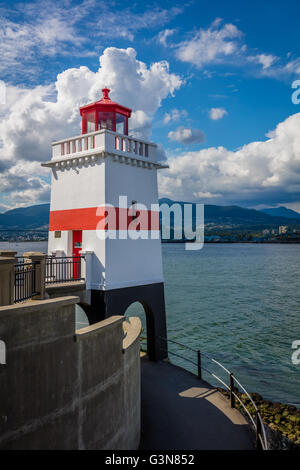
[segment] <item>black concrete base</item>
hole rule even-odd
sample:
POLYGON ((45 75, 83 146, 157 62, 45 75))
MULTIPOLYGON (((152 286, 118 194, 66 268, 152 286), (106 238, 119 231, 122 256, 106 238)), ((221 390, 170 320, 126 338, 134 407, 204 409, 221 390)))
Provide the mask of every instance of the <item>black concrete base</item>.
POLYGON ((148 355, 150 360, 160 360, 167 357, 167 343, 162 338, 167 338, 164 290, 164 283, 156 283, 147 285, 137 286, 103 291, 91 290, 91 305, 80 304, 87 316, 90 324, 95 323, 113 315, 124 315, 128 307, 133 303, 139 301, 143 306, 146 314, 148 355))

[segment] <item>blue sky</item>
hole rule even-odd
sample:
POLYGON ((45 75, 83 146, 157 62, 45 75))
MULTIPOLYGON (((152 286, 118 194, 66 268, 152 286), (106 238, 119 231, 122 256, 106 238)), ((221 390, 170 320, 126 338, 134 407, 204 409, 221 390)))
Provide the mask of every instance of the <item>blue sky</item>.
POLYGON ((79 127, 78 104, 87 103, 108 80, 113 97, 134 109, 133 130, 163 146, 171 168, 159 177, 160 195, 176 199, 193 200, 214 204, 238 204, 248 207, 276 206, 282 204, 300 211, 300 170, 299 105, 291 103, 292 83, 300 78, 299 1, 242 2, 238 1, 139 2, 63 1, 58 2, 0 2, 0 78, 6 89, 6 103, 0 104, 0 152, 2 163, 0 167, 0 211, 12 207, 43 202, 49 199, 49 175, 40 169, 40 163, 49 158, 50 140, 72 135, 79 127))

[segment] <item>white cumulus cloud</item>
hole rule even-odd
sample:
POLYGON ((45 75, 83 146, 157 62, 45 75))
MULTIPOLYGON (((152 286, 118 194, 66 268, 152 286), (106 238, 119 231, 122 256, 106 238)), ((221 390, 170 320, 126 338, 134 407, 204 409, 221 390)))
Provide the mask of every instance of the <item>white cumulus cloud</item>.
POLYGON ((168 134, 169 139, 175 141, 185 144, 198 144, 204 142, 205 138, 205 136, 203 132, 199 129, 195 129, 182 127, 178 127, 176 131, 170 131, 168 134))
POLYGON ((170 111, 171 112, 165 113, 163 120, 164 124, 167 124, 173 121, 177 121, 181 119, 186 118, 188 114, 186 110, 179 110, 175 108, 170 111))
POLYGON ((165 47, 167 47, 167 39, 175 33, 175 29, 166 29, 162 31, 158 34, 158 41, 165 47))
POLYGON ((222 60, 226 57, 238 52, 240 45, 239 39, 241 38, 242 34, 235 25, 228 23, 221 26, 221 20, 217 19, 213 23, 208 29, 201 29, 195 33, 191 39, 181 42, 178 46, 176 54, 180 61, 189 62, 201 68, 208 64, 222 60))
POLYGON ((161 195, 176 199, 190 200, 197 199, 210 203, 212 196, 215 204, 224 204, 241 203, 251 206, 262 204, 271 204, 296 202, 300 200, 300 113, 292 115, 279 124, 273 131, 268 133, 267 140, 250 143, 233 152, 223 147, 215 147, 194 151, 185 152, 178 156, 168 160, 170 168, 159 174, 159 186, 161 195))
POLYGON ((99 40, 124 39, 132 41, 137 33, 143 30, 156 29, 163 26, 183 11, 185 5, 166 8, 152 5, 142 11, 133 4, 129 6, 107 2, 103 0, 83 0, 75 3, 68 0, 52 1, 42 0, 34 1, 22 2, 7 2, 6 8, 1 7, 0 24, 0 72, 6 75, 10 81, 14 76, 19 82, 25 75, 27 79, 34 79, 41 68, 40 62, 37 58, 72 56, 73 57, 94 56, 103 44, 99 44, 99 40))
MULTIPOLYGON (((287 54, 288 61, 283 57, 279 57, 273 54, 261 52, 259 53, 247 46, 243 39, 244 34, 233 23, 224 23, 219 17, 207 28, 201 28, 190 33, 188 38, 178 43, 168 44, 174 48, 176 56, 179 60, 192 64, 202 70, 206 77, 212 77, 212 71, 208 68, 221 64, 234 67, 241 67, 245 68, 255 77, 269 77, 282 80, 292 75, 298 75, 300 70, 300 58, 298 57, 291 59, 291 54, 287 54)), ((165 37, 164 32, 162 32, 162 41, 166 41, 168 36, 165 37)))
POLYGON ((101 56, 99 69, 94 73, 88 67, 70 68, 59 74, 55 83, 47 86, 38 86, 31 89, 8 87, 6 105, 0 108, 0 189, 2 193, 2 204, 19 203, 16 191, 22 195, 22 203, 35 203, 48 199, 49 187, 47 180, 48 171, 40 167, 40 163, 50 159, 52 141, 80 133, 80 119, 79 106, 97 100, 102 96, 101 88, 106 85, 111 87, 111 98, 133 109, 130 127, 130 132, 148 139, 151 133, 151 120, 164 99, 180 88, 182 82, 179 76, 170 72, 168 63, 164 61, 153 63, 149 66, 137 59, 135 49, 120 49, 111 47, 106 49, 101 56))
POLYGON ((262 65, 263 69, 264 70, 269 69, 278 59, 279 58, 275 56, 270 54, 256 54, 258 55, 248 57, 248 60, 262 65))
POLYGON ((209 115, 210 119, 214 120, 218 120, 223 118, 226 114, 228 114, 226 110, 223 108, 211 108, 209 112, 209 115))

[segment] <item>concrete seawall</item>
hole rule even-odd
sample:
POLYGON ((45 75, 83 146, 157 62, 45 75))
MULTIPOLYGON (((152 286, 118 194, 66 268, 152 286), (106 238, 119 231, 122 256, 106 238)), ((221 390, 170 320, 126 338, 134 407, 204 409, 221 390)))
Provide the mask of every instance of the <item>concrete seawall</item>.
POLYGON ((141 325, 139 319, 131 319, 124 328, 127 333, 125 337, 123 328, 124 316, 115 316, 83 329, 75 331, 75 305, 78 301, 78 297, 65 297, 41 301, 30 301, 22 304, 0 307, 0 338, 6 344, 6 364, 0 364, 0 449, 137 449, 140 439, 140 373, 139 340, 141 325))

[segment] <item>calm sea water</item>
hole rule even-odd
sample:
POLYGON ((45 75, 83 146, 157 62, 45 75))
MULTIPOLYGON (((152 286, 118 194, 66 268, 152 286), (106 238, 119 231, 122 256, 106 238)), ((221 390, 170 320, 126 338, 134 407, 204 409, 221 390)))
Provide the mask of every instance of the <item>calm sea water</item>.
MULTIPOLYGON (((300 338, 300 266, 300 245, 226 244, 209 244, 199 251, 185 251, 182 244, 163 246, 163 257, 166 289, 167 316, 169 337, 211 354, 233 372, 249 391, 255 391, 272 400, 283 401, 300 405, 300 366, 293 365, 291 361, 291 345, 293 341, 300 338)), ((204 359, 204 366, 218 373, 220 369, 211 366, 210 362, 204 359)), ((210 380, 208 375, 204 376, 210 380)))
MULTIPOLYGON (((260 393, 264 398, 300 405, 300 365, 293 365, 291 361, 292 345, 293 340, 300 340, 300 245, 226 244, 209 244, 199 251, 185 251, 183 244, 163 244, 163 256, 168 333, 168 337, 212 355, 232 371, 249 391, 260 393)), ((0 243, 0 248, 16 248, 21 255, 25 251, 37 250, 46 251, 47 247, 46 241, 36 243, 0 243)), ((143 309, 140 304, 134 304, 126 311, 127 315, 139 315, 145 325, 143 309)), ((228 381, 227 377, 207 359, 203 357, 203 366, 228 381)), ((196 358, 175 345, 169 349, 193 360, 196 358)), ((77 309, 77 324, 79 328, 84 325, 85 319, 77 309)), ((170 356, 175 363, 188 367, 194 367, 177 358, 170 356)), ((213 379, 204 371, 204 378, 213 383, 213 379)))

